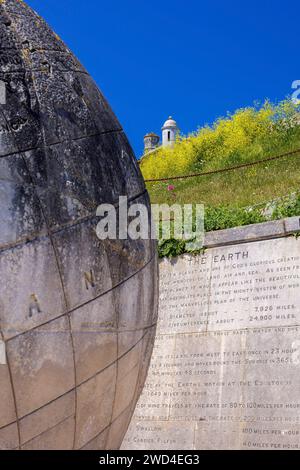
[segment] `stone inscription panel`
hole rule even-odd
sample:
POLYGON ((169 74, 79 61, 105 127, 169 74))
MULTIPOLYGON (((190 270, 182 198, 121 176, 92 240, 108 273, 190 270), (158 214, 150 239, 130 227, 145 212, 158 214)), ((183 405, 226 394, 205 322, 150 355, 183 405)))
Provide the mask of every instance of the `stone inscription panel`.
POLYGON ((160 301, 158 330, 148 377, 129 429, 123 443, 124 449, 300 449, 300 241, 293 237, 209 249, 201 256, 185 256, 172 260, 163 260, 160 265, 160 301))

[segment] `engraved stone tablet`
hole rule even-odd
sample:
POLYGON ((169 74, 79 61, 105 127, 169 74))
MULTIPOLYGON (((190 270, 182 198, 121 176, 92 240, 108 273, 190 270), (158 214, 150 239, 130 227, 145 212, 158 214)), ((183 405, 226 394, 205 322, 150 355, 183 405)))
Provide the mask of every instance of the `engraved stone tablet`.
MULTIPOLYGON (((202 256, 183 256, 173 260, 165 260, 160 263, 160 298, 158 330, 149 374, 130 427, 123 444, 125 449, 300 449, 300 241, 292 236, 275 239, 208 248, 202 256)), ((234 231, 227 230, 223 235, 227 242, 233 237, 234 231)), ((253 226, 252 232, 264 230, 262 226, 253 226)))
POLYGON ((0 11, 0 238, 0 449, 114 449, 120 446, 145 379, 152 348, 156 321, 157 262, 155 244, 150 240, 99 240, 96 234, 97 223, 96 210, 101 203, 117 205, 121 196, 127 196, 130 204, 137 202, 149 206, 148 196, 134 155, 117 119, 90 76, 60 39, 36 13, 20 0, 0 0, 0 11))

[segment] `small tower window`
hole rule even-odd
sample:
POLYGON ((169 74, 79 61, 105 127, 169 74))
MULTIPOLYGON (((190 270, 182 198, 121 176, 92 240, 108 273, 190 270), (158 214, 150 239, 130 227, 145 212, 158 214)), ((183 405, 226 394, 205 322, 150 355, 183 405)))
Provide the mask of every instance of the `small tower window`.
POLYGON ((168 141, 172 140, 171 139, 171 133, 172 132, 168 131, 168 141))

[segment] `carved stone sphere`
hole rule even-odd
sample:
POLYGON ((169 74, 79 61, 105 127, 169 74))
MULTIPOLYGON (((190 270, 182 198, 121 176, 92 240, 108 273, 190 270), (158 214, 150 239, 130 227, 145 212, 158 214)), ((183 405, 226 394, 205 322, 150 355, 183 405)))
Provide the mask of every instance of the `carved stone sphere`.
POLYGON ((100 218, 95 213, 101 202, 118 206, 119 196, 128 196, 128 206, 134 203, 149 204, 147 192, 131 148, 118 121, 92 79, 60 39, 35 12, 20 0, 0 0, 0 202, 0 445, 0 449, 116 449, 120 446, 144 382, 151 353, 157 318, 157 264, 155 243, 150 240, 100 240, 95 231, 100 218))

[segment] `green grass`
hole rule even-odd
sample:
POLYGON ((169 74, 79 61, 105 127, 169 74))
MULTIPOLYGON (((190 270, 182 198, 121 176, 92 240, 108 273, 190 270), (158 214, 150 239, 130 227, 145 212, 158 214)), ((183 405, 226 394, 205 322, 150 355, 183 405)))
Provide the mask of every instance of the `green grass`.
MULTIPOLYGON (((147 183, 147 188, 150 194, 151 202, 159 204, 166 203, 171 204, 175 202, 181 204, 196 203, 214 207, 219 206, 228 206, 232 208, 239 208, 259 204, 263 204, 274 199, 285 196, 300 189, 300 153, 281 159, 258 165, 228 172, 180 180, 169 180, 165 182, 147 183), (168 185, 174 185, 174 191, 168 191, 168 185)), ((298 144, 300 146, 300 140, 298 144)))

